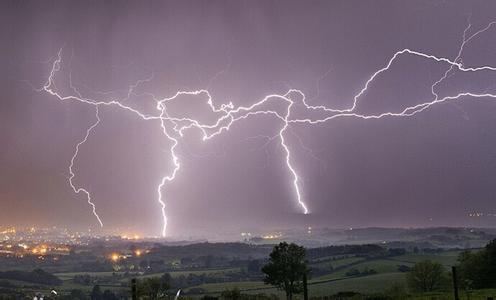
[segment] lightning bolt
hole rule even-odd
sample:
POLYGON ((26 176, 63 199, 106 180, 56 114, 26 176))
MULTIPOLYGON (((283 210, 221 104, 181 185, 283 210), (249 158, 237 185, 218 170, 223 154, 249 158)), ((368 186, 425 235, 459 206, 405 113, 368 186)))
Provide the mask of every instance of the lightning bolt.
POLYGON ((297 201, 302 210, 305 215, 309 213, 308 209, 306 205, 303 201, 301 195, 298 182, 299 182, 299 178, 297 173, 291 163, 291 154, 289 148, 286 143, 284 135, 285 131, 288 129, 289 125, 288 119, 291 113, 291 109, 294 103, 295 102, 291 101, 290 102, 287 108, 287 112, 284 118, 284 125, 279 132, 280 141, 285 153, 286 160, 286 164, 292 175, 293 179, 293 184, 297 197, 297 201))
POLYGON ((91 200, 91 194, 84 188, 80 187, 76 187, 73 182, 73 178, 76 176, 73 170, 75 160, 79 152, 79 147, 87 141, 90 134, 95 127, 99 124, 101 120, 100 121, 98 106, 96 106, 95 109, 96 120, 86 131, 84 138, 76 144, 75 151, 70 161, 69 170, 70 175, 68 180, 71 187, 75 194, 84 193, 87 199, 87 203, 92 207, 92 212, 94 216, 95 216, 101 227, 103 227, 103 223, 100 217, 97 213, 95 204, 91 200))
MULTIPOLYGON (((356 118, 366 120, 371 120, 389 117, 411 117, 435 105, 468 97, 476 99, 489 98, 495 99, 496 95, 487 91, 477 92, 464 91, 457 94, 441 97, 437 91, 437 87, 455 72, 471 73, 484 71, 489 72, 496 72, 496 67, 485 65, 474 67, 468 67, 463 64, 462 57, 465 46, 472 40, 496 25, 496 21, 489 23, 483 28, 468 36, 472 25, 469 18, 468 25, 463 32, 462 41, 455 58, 451 59, 406 48, 395 52, 384 66, 370 75, 358 92, 353 96, 351 106, 343 109, 331 108, 324 105, 310 105, 307 101, 304 93, 300 90, 291 88, 284 94, 270 94, 248 106, 241 106, 235 107, 232 102, 218 106, 214 104, 210 92, 206 89, 191 91, 178 91, 170 97, 160 98, 150 93, 143 93, 157 102, 157 114, 148 115, 122 102, 137 94, 133 90, 140 84, 153 78, 141 80, 130 86, 126 97, 120 100, 110 99, 106 101, 85 98, 71 83, 72 95, 63 95, 57 89, 55 83, 55 74, 61 70, 62 48, 53 64, 47 82, 39 91, 44 91, 61 101, 75 101, 88 105, 95 106, 97 121, 88 128, 83 140, 77 143, 75 152, 71 160, 69 183, 76 195, 81 192, 85 194, 95 216, 101 225, 103 224, 97 213, 89 192, 83 188, 77 188, 72 181, 74 177, 73 166, 79 151, 79 147, 86 142, 91 132, 100 122, 98 107, 114 107, 130 113, 145 121, 155 121, 159 123, 164 137, 171 142, 169 151, 173 166, 172 171, 161 179, 157 188, 158 198, 163 218, 162 236, 166 236, 167 228, 166 203, 163 191, 168 183, 173 182, 181 166, 177 152, 177 147, 187 131, 191 129, 195 129, 201 132, 203 141, 210 140, 230 130, 232 126, 242 120, 246 120, 254 116, 263 116, 272 117, 280 121, 281 125, 276 135, 268 138, 269 142, 277 138, 284 153, 284 159, 296 196, 296 202, 303 214, 308 214, 309 210, 300 190, 300 178, 293 165, 291 152, 285 136, 291 125, 303 124, 308 126, 325 123, 338 118, 356 118), (440 64, 449 66, 445 73, 431 85, 431 93, 434 99, 428 99, 421 103, 405 107, 399 111, 386 111, 374 114, 360 113, 356 111, 360 101, 378 78, 390 69, 393 64, 401 57, 408 55, 440 64), (204 123, 199 120, 183 115, 175 115, 166 109, 169 102, 177 101, 180 96, 188 96, 205 99, 210 112, 218 116, 212 123, 204 123), (297 107, 302 108, 305 112, 322 114, 321 118, 309 117, 303 118, 295 117, 293 110, 297 107), (268 109, 263 107, 280 103, 284 104, 284 109, 268 109)), ((98 93, 103 97, 112 93, 98 93)))
POLYGON ((179 143, 177 138, 175 138, 167 132, 167 128, 165 124, 164 116, 167 115, 165 107, 162 102, 158 102, 157 109, 161 110, 161 125, 163 133, 172 143, 170 150, 174 167, 173 168, 172 174, 167 176, 163 177, 158 187, 158 197, 159 195, 158 202, 160 203, 162 212, 163 220, 162 236, 166 236, 167 223, 166 209, 166 205, 163 199, 163 195, 162 190, 166 183, 166 182, 170 182, 174 180, 176 175, 180 168, 179 159, 175 151, 178 144, 179 143))

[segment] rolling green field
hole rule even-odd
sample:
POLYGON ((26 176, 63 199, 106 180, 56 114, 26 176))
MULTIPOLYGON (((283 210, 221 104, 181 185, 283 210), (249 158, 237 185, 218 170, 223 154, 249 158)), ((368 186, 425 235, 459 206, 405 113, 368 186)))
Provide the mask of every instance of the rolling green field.
MULTIPOLYGON (((224 269, 208 269, 202 270, 180 271, 174 271, 168 272, 172 277, 185 276, 190 274, 199 275, 203 274, 218 275, 225 273, 234 272, 239 272, 241 268, 228 268, 224 269)), ((75 276, 82 275, 88 275, 94 277, 111 277, 117 275, 124 275, 126 272, 70 272, 66 273, 55 273, 54 275, 58 276, 61 280, 72 280, 75 276)), ((159 277, 163 275, 163 273, 144 274, 136 273, 130 273, 133 278, 140 278, 138 279, 153 277, 159 277)))
POLYGON ((388 288, 395 284, 400 284, 404 283, 405 277, 405 273, 396 273, 393 272, 389 273, 381 273, 369 276, 339 279, 334 281, 313 284, 310 281, 309 292, 312 296, 323 296, 335 294, 342 291, 350 291, 362 293, 377 293, 382 291, 386 288, 388 288))
POLYGON ((323 268, 328 268, 331 266, 334 268, 338 268, 354 263, 365 260, 363 259, 365 258, 357 257, 351 257, 347 258, 344 258, 336 260, 331 260, 321 261, 314 263, 310 264, 313 266, 323 268))
MULTIPOLYGON (((310 265, 314 266, 325 267, 332 265, 337 270, 331 273, 325 275, 313 277, 309 280, 309 294, 312 296, 323 296, 335 294, 344 291, 350 291, 369 294, 382 292, 395 286, 406 286, 405 279, 406 274, 398 271, 398 266, 403 265, 411 267, 414 263, 427 259, 440 262, 447 268, 455 264, 459 253, 458 251, 449 251, 438 254, 407 254, 390 258, 367 259, 359 257, 350 257, 334 260, 319 261, 310 265), (346 276, 346 273, 352 269, 362 270, 367 269, 371 269, 376 270, 377 274, 356 277, 346 276)), ((250 282, 238 282, 203 284, 188 289, 185 291, 198 291, 198 288, 206 294, 216 295, 227 289, 237 288, 246 293, 256 294, 258 293, 275 294, 281 297, 284 296, 281 292, 261 282, 248 281, 250 282)))
MULTIPOLYGON (((311 267, 317 267, 323 270, 328 270, 327 274, 310 277, 308 288, 310 296, 318 297, 331 295, 346 291, 367 294, 382 293, 393 288, 406 288, 406 274, 397 270, 400 265, 410 267, 417 262, 428 259, 439 262, 445 266, 447 270, 451 266, 456 264, 459 251, 447 251, 436 254, 407 254, 398 256, 382 258, 368 258, 353 256, 320 259, 310 263, 311 267), (350 276, 350 270, 357 270, 361 272, 365 270, 374 270, 374 274, 350 276)), ((79 289, 89 292, 93 286, 74 283, 74 277, 80 275, 87 275, 104 280, 110 284, 100 284, 103 288, 115 291, 129 291, 129 282, 131 277, 139 279, 162 276, 162 273, 149 274, 116 272, 69 272, 54 274, 64 281, 62 286, 57 287, 58 291, 67 292, 73 289, 79 289)), ((284 293, 259 281, 237 281, 235 282, 209 283, 190 287, 182 290, 192 296, 211 295, 218 295, 224 291, 230 289, 238 288, 241 292, 251 294, 274 294, 283 299, 284 293)), ((223 269, 214 269, 174 271, 169 272, 172 277, 207 274, 219 278, 225 278, 226 274, 243 272, 243 268, 225 268, 223 269)), ((470 300, 485 299, 489 296, 496 296, 495 290, 474 291, 470 296, 470 300)), ((451 295, 447 293, 435 293, 419 297, 411 297, 408 299, 451 299, 451 295)), ((11 281, 16 286, 39 291, 42 286, 18 281, 11 281)), ((467 299, 466 295, 462 293, 463 299, 467 299)), ((48 291, 50 287, 45 287, 48 291)))
MULTIPOLYGON (((438 254, 420 255, 408 254, 386 259, 367 259, 360 257, 349 257, 338 259, 326 259, 318 261, 310 265, 322 268, 328 268, 332 267, 337 270, 328 274, 314 277, 309 280, 309 292, 315 296, 331 295, 341 291, 351 291, 363 293, 373 293, 381 291, 395 285, 404 284, 406 274, 398 272, 398 265, 412 266, 416 262, 428 259, 439 262, 448 267, 455 264, 459 252, 453 251, 448 251, 438 254), (362 270, 367 269, 374 269, 378 274, 359 277, 350 277, 345 274, 352 269, 362 270)), ((218 294, 227 289, 237 288, 246 293, 262 293, 282 295, 281 292, 261 282, 251 281, 214 283, 200 285, 186 289, 185 291, 202 291, 207 294, 218 294)), ((68 290, 76 288, 88 290, 89 286, 74 283, 73 278, 78 275, 89 275, 93 277, 104 277, 123 276, 124 272, 72 272, 55 274, 65 282, 60 289, 68 290)), ((173 277, 192 274, 198 275, 203 274, 218 276, 228 272, 240 272, 241 268, 228 268, 226 269, 212 269, 188 271, 173 271, 169 273, 173 277)), ((144 278, 161 276, 162 272, 157 274, 135 275, 136 278, 144 278)), ((124 287, 129 278, 121 278, 117 281, 124 287)), ((118 284, 113 287, 119 290, 118 284)))
POLYGON ((439 254, 421 254, 423 255, 408 254, 391 258, 392 260, 396 260, 405 263, 415 263, 424 260, 428 259, 433 261, 437 261, 445 266, 450 266, 455 265, 460 251, 446 251, 439 254))

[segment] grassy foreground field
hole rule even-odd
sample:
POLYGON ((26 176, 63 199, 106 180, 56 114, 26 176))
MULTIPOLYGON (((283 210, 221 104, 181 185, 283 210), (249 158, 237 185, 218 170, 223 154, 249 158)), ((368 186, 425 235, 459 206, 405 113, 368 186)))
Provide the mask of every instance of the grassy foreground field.
MULTIPOLYGON (((451 266, 456 264, 459 251, 448 251, 438 254, 407 254, 390 258, 366 259, 358 257, 348 257, 327 262, 318 262, 314 264, 320 267, 324 267, 331 264, 337 271, 321 276, 314 276, 309 282, 309 295, 318 297, 331 295, 345 291, 351 291, 366 294, 371 294, 383 292, 394 287, 406 287, 405 277, 406 273, 398 272, 398 266, 402 265, 410 267, 416 262, 428 259, 439 262, 444 265, 447 269, 451 266), (346 273, 353 269, 361 270, 368 269, 372 269, 378 273, 366 276, 347 276, 346 273)), ((217 295, 223 291, 228 289, 239 288, 243 293, 258 294, 256 293, 275 294, 283 298, 283 293, 270 286, 268 286, 261 282, 247 281, 249 282, 236 282, 205 284, 199 285, 188 289, 185 291, 201 291, 206 294, 217 295)), ((437 294, 446 296, 438 299, 449 299, 449 295, 437 294)), ((469 299, 476 299, 476 293, 469 299)))

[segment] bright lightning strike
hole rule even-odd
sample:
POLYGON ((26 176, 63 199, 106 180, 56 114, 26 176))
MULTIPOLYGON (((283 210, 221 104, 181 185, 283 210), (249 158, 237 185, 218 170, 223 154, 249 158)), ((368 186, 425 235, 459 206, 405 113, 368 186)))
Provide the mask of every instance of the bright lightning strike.
POLYGON ((94 106, 96 110, 96 120, 86 131, 84 139, 77 143, 75 152, 71 159, 69 170, 70 174, 69 183, 71 187, 76 194, 82 193, 86 195, 87 201, 101 226, 103 225, 89 192, 81 187, 77 187, 73 184, 74 172, 74 162, 78 155, 80 146, 86 142, 91 132, 96 128, 100 121, 99 107, 114 107, 131 113, 145 121, 156 121, 160 125, 164 137, 171 142, 170 155, 173 165, 173 170, 162 178, 157 188, 158 198, 163 218, 162 236, 166 236, 167 228, 166 202, 163 192, 167 184, 173 182, 180 168, 179 156, 175 153, 182 138, 188 129, 199 129, 205 142, 229 130, 233 124, 256 115, 264 115, 276 118, 281 124, 278 134, 270 139, 278 138, 284 152, 285 163, 291 177, 297 203, 303 213, 308 214, 309 210, 300 190, 300 182, 298 174, 292 163, 292 158, 290 148, 285 137, 285 133, 292 124, 312 125, 327 122, 336 118, 347 117, 363 119, 379 119, 387 117, 411 117, 437 104, 459 99, 463 97, 480 98, 496 98, 496 94, 485 91, 481 93, 465 91, 457 94, 440 97, 435 88, 445 80, 455 71, 465 72, 496 71, 496 67, 486 65, 475 67, 465 67, 461 59, 464 48, 469 42, 494 26, 496 22, 490 22, 487 26, 468 36, 471 26, 470 21, 463 33, 462 41, 455 59, 450 59, 409 49, 405 49, 398 51, 387 61, 386 65, 375 72, 368 78, 363 86, 353 98, 353 102, 349 108, 341 109, 330 108, 323 105, 314 106, 307 103, 305 95, 301 90, 291 89, 283 95, 275 94, 268 95, 249 106, 242 106, 236 107, 231 103, 215 106, 208 90, 184 91, 179 91, 171 97, 161 99, 150 93, 144 93, 156 100, 158 113, 154 115, 149 115, 122 103, 134 95, 134 89, 141 83, 149 80, 141 80, 130 86, 126 97, 120 101, 114 99, 106 101, 85 98, 79 91, 70 84, 73 95, 62 95, 57 89, 54 82, 56 73, 61 70, 62 54, 62 49, 58 52, 58 57, 54 62, 47 81, 40 91, 46 92, 62 101, 75 101, 89 105, 94 106), (377 114, 365 114, 355 112, 360 100, 369 89, 375 80, 390 69, 394 62, 404 55, 409 55, 448 66, 443 76, 434 82, 431 87, 431 93, 434 98, 415 105, 406 107, 399 112, 387 111, 377 114), (167 104, 184 95, 202 98, 206 97, 210 112, 220 115, 213 123, 207 124, 203 123, 199 120, 184 116, 175 116, 167 113, 167 104), (298 118, 293 115, 293 108, 298 105, 302 107, 308 112, 319 112, 326 115, 319 118, 298 118), (273 109, 262 109, 269 102, 285 103, 285 111, 280 111, 273 109), (302 99, 297 102, 291 98, 295 95, 302 99))
POLYGON ((75 194, 84 193, 87 199, 87 203, 92 207, 92 212, 98 221, 101 227, 103 227, 103 223, 100 217, 97 213, 95 204, 91 200, 91 196, 89 192, 85 189, 81 187, 76 187, 73 182, 73 178, 75 177, 75 173, 73 172, 74 162, 79 152, 80 146, 86 142, 91 132, 100 122, 98 107, 96 105, 96 120, 87 130, 83 140, 77 143, 75 150, 70 162, 69 169, 70 176, 69 179, 69 183, 75 194))

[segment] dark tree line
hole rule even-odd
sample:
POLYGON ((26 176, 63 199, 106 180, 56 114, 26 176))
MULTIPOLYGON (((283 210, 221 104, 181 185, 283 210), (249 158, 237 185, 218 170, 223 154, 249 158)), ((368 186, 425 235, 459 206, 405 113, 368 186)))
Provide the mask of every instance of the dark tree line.
POLYGON ((26 271, 10 271, 0 272, 0 279, 5 279, 16 280, 34 283, 50 285, 61 285, 63 281, 56 276, 41 269, 36 269, 30 272, 26 271))
POLYGON ((311 260, 321 257, 341 255, 352 254, 358 256, 378 256, 387 255, 386 250, 382 247, 378 245, 368 244, 363 245, 352 245, 332 246, 308 249, 306 254, 307 258, 311 260))

